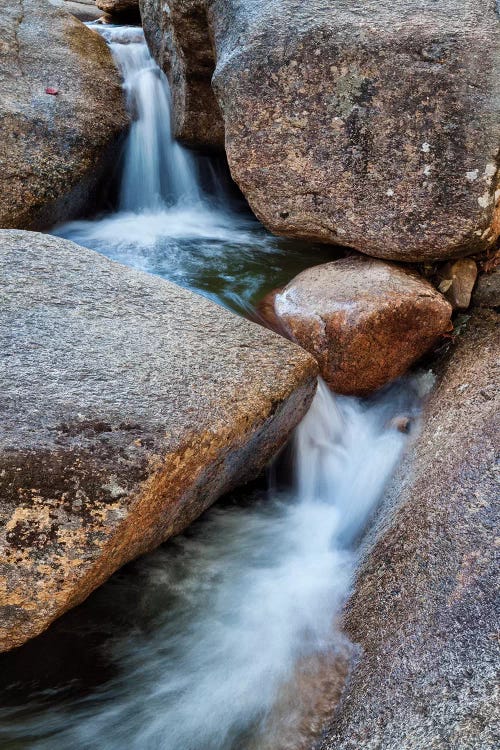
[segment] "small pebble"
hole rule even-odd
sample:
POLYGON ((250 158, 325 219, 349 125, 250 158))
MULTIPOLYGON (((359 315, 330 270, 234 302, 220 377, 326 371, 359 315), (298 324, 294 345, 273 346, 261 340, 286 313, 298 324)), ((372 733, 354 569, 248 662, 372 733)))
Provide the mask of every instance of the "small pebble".
POLYGON ((393 418, 388 424, 389 428, 395 429, 403 433, 408 433, 410 429, 411 421, 409 417, 401 415, 393 418))

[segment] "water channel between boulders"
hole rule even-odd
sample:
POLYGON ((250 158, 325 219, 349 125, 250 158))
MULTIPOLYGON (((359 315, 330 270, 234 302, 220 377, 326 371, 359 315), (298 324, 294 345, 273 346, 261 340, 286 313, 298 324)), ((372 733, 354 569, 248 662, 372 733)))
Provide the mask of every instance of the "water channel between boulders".
MULTIPOLYGON (((4 695, 0 712, 0 746, 5 750, 23 749, 80 750, 290 750, 308 747, 332 705, 336 692, 335 673, 342 674, 351 648, 336 624, 355 572, 357 544, 402 453, 408 436, 389 425, 401 413, 416 418, 419 411, 418 381, 408 379, 366 400, 333 396, 321 381, 311 409, 290 444, 270 470, 267 487, 261 482, 223 499, 183 534, 117 573, 82 605, 63 617, 39 638, 0 658, 0 686, 4 695)), ((174 142, 169 131, 170 109, 168 83, 151 58, 139 27, 100 27, 123 74, 128 103, 134 117, 117 183, 116 207, 105 215, 56 228, 54 232, 128 265, 160 275, 252 318, 256 303, 267 291, 286 282, 303 268, 332 259, 332 249, 307 246, 273 237, 248 213, 217 161, 193 155, 174 142)))

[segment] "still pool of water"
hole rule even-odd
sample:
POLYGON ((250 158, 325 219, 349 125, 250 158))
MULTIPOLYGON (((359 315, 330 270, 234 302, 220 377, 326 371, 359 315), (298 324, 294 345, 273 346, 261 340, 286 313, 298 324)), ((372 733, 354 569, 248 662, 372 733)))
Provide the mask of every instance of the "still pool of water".
POLYGON ((208 196, 196 204, 180 205, 141 213, 123 212, 93 221, 76 222, 56 230, 59 234, 101 253, 112 259, 135 268, 155 274, 206 296, 238 313, 252 317, 256 304, 268 292, 287 283, 298 273, 308 267, 333 260, 343 254, 342 250, 324 246, 315 246, 272 236, 243 207, 231 209, 208 196))

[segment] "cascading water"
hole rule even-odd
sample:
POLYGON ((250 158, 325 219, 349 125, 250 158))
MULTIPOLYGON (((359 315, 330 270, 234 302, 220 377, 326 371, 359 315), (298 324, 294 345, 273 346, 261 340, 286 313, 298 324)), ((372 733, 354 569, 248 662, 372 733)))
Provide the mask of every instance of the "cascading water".
POLYGON ((103 33, 122 72, 129 110, 135 114, 126 144, 119 202, 119 212, 159 212, 182 201, 192 204, 200 202, 201 197, 193 158, 173 140, 170 129, 170 93, 166 80, 152 59, 144 40, 142 30, 138 28, 119 27, 110 31, 105 29, 103 33))
POLYGON ((208 296, 242 313, 267 291, 287 281, 306 266, 332 259, 331 249, 306 247, 302 244, 276 238, 266 232, 229 188, 208 158, 198 157, 174 141, 170 129, 170 93, 167 79, 152 59, 140 28, 93 25, 107 39, 124 79, 124 86, 133 120, 120 165, 121 177, 117 210, 90 220, 78 221, 56 228, 56 233, 126 264, 156 274, 208 296))
MULTIPOLYGON (((310 738, 310 705, 302 698, 320 679, 322 664, 333 670, 337 659, 343 660, 346 642, 335 624, 350 587, 356 560, 356 546, 409 437, 390 426, 396 415, 417 416, 419 397, 412 384, 396 385, 368 401, 333 396, 321 381, 311 407, 266 491, 247 491, 246 499, 219 504, 183 534, 115 576, 78 609, 63 617, 46 635, 23 647, 20 655, 4 655, 0 660, 0 683, 4 689, 4 708, 0 710, 0 747, 14 750, 303 750, 310 738), (11 676, 22 655, 36 678, 11 676), (52 672, 52 661, 59 662, 59 671, 52 672), (68 658, 59 656, 66 643, 68 658), (49 652, 52 632, 56 648, 49 652)), ((229 304, 237 297, 241 305, 251 304, 252 296, 312 263, 310 248, 306 253, 269 236, 250 216, 235 211, 224 199, 224 192, 212 174, 208 192, 201 187, 197 160, 170 139, 168 84, 148 54, 140 28, 104 27, 104 33, 123 72, 129 105, 135 116, 125 150, 118 211, 113 214, 60 227, 57 232, 127 263, 153 271, 229 304)))

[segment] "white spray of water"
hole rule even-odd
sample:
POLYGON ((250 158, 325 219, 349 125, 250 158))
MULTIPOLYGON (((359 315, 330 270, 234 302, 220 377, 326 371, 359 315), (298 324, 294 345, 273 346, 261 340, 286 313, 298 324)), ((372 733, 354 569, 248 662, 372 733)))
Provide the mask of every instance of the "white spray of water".
POLYGON ((25 746, 39 750, 61 750, 73 747, 83 750, 221 750, 244 747, 266 721, 283 685, 292 678, 297 662, 320 652, 332 653, 341 638, 333 625, 350 587, 354 563, 354 542, 365 526, 399 458, 407 436, 386 425, 399 406, 393 392, 368 405, 355 399, 334 397, 321 381, 311 409, 297 430, 293 448, 293 487, 287 491, 271 488, 266 501, 244 508, 213 509, 194 535, 181 536, 143 561, 143 584, 138 588, 139 599, 129 604, 140 611, 156 613, 149 625, 117 640, 112 649, 121 674, 98 693, 63 710, 22 719, 16 730, 11 717, 7 736, 44 736, 25 746))
POLYGON ((164 75, 153 60, 144 41, 142 29, 132 27, 104 28, 102 33, 108 42, 114 57, 123 75, 129 110, 134 116, 126 146, 119 204, 119 211, 139 213, 144 210, 158 211, 181 201, 193 203, 200 200, 200 193, 193 160, 188 152, 180 147, 173 139, 170 128, 170 91, 164 75))

